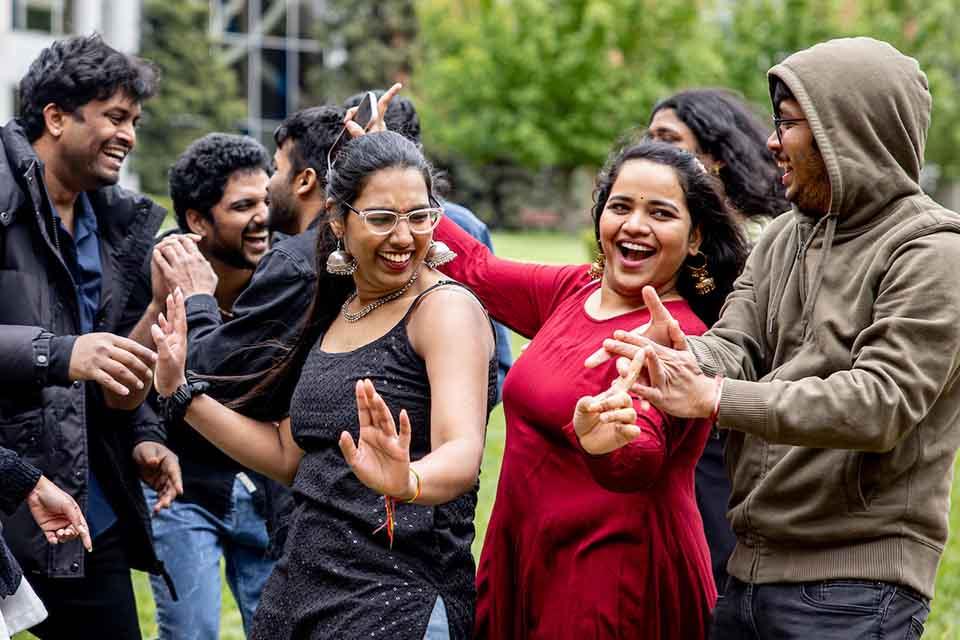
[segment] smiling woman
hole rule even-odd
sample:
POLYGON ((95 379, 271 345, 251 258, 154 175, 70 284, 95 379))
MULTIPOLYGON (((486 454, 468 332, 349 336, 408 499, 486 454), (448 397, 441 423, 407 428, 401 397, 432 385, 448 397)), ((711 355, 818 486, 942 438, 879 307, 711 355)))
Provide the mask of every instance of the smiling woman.
POLYGON ((693 155, 664 144, 647 142, 616 152, 598 178, 593 211, 597 240, 606 259, 595 265, 547 266, 501 260, 445 219, 435 232, 461 256, 443 269, 473 289, 495 317, 532 341, 506 377, 503 391, 507 436, 497 495, 479 564, 476 638, 704 638, 716 594, 707 549, 693 493, 693 472, 711 425, 705 420, 675 420, 654 409, 643 409, 620 389, 615 364, 586 370, 582 362, 613 329, 649 320, 640 292, 650 284, 670 300, 666 303, 685 332, 699 335, 714 318, 745 257, 744 240, 699 160, 693 155), (612 422, 627 445, 614 452, 597 427, 612 422), (703 286, 705 279, 713 279, 713 289, 703 286))
POLYGON ((432 269, 449 256, 431 240, 439 214, 432 192, 433 172, 416 145, 396 133, 379 132, 347 142, 328 174, 327 224, 318 231, 317 257, 329 272, 319 277, 314 300, 294 348, 244 401, 270 405, 279 424, 248 419, 205 396, 192 399, 198 388, 186 383, 183 362, 186 323, 181 294, 168 299, 167 322, 152 329, 161 356, 154 382, 167 403, 186 408, 186 422, 243 465, 292 485, 301 499, 293 514, 283 556, 266 585, 255 615, 251 637, 276 639, 312 637, 468 638, 472 627, 474 595, 473 521, 486 418, 496 393, 497 372, 492 327, 482 307, 470 293, 432 269))

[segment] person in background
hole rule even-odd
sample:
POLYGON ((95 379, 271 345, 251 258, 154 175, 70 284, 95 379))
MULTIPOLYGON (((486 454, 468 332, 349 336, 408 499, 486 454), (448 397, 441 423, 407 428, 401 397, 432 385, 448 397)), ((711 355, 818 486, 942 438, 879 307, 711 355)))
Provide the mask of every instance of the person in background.
POLYGON ((611 362, 606 368, 584 371, 582 363, 597 342, 617 327, 650 318, 640 294, 645 286, 657 287, 685 330, 696 336, 714 321, 747 253, 740 229, 715 189, 714 182, 694 155, 662 143, 645 142, 613 152, 596 182, 593 226, 602 257, 593 265, 550 266, 500 260, 450 222, 442 220, 435 235, 460 255, 442 269, 474 290, 494 317, 532 341, 506 377, 504 396, 507 436, 497 493, 478 569, 477 638, 703 638, 717 597, 703 528, 694 497, 694 469, 712 425, 708 420, 674 420, 656 409, 645 409, 611 384, 619 375, 611 362), (593 436, 609 425, 627 446, 611 454, 614 445, 593 436))
MULTIPOLYGON (((264 584, 274 564, 267 552, 269 544, 263 498, 269 480, 237 464, 181 421, 166 425, 169 445, 179 457, 183 475, 184 495, 166 510, 153 516, 153 531, 158 552, 182 597, 174 602, 160 579, 150 580, 156 604, 159 636, 162 640, 216 640, 219 636, 221 593, 220 562, 225 559, 226 577, 245 626, 248 630, 264 584)), ((214 300, 220 316, 229 321, 236 300, 249 285, 253 272, 269 250, 267 188, 273 164, 265 147, 251 137, 213 132, 193 142, 174 163, 169 172, 170 194, 179 228, 159 239, 151 258, 153 298, 163 300, 171 289, 202 293, 214 300)), ((200 365, 192 365, 200 374, 235 375, 249 372, 224 369, 208 371, 200 365)), ((154 504, 159 497, 150 487, 144 489, 148 504, 154 504)), ((210 393, 230 400, 227 384, 210 393)))
POLYGON ((766 147, 766 141, 770 131, 739 95, 725 89, 705 88, 682 91, 656 103, 652 111, 646 133, 649 138, 674 145, 696 154, 711 173, 718 177, 725 198, 742 225, 751 245, 755 243, 766 226, 774 218, 790 208, 778 177, 777 167, 766 147))
MULTIPOLYGON (((398 95, 391 101, 384 120, 387 129, 405 136, 419 146, 422 146, 421 137, 421 124, 413 102, 404 96, 398 95)), ((467 208, 444 198, 441 202, 444 211, 444 215, 473 237, 484 244, 492 253, 494 250, 491 236, 486 224, 467 208)), ((501 324, 495 322, 498 364, 498 382, 497 403, 501 402, 503 381, 512 364, 512 358, 509 331, 501 324)), ((349 109, 358 106, 365 93, 350 96, 344 103, 344 108, 349 109)), ((384 92, 380 90, 374 92, 379 98, 384 92)))
MULTIPOLYGON (((707 169, 717 177, 722 193, 741 225, 751 245, 758 240, 763 229, 779 214, 789 209, 773 158, 765 146, 769 128, 763 125, 743 100, 734 93, 721 89, 692 89, 677 93, 659 102, 654 106, 647 129, 648 137, 695 153, 707 169)), ((725 431, 714 429, 696 469, 697 502, 703 520, 718 591, 722 592, 727 579, 726 563, 737 541, 726 516, 730 495, 730 483, 724 461, 725 431)))
POLYGON ((150 389, 155 353, 126 336, 154 320, 147 309, 130 298, 137 272, 147 258, 165 211, 147 198, 116 186, 125 159, 134 148, 141 105, 157 90, 157 71, 150 63, 114 50, 95 35, 58 40, 40 52, 19 84, 20 116, 0 129, 0 233, 4 245, 0 257, 0 333, 0 380, 5 385, 0 401, 0 444, 27 459, 82 506, 95 548, 87 555, 77 540, 50 547, 26 505, 1 518, 6 541, 49 611, 49 618, 32 630, 40 639, 74 637, 78 628, 121 640, 141 638, 130 569, 165 574, 153 548, 149 516, 140 486, 141 477, 158 491, 157 509, 167 506, 182 489, 177 458, 165 445, 159 419, 143 401, 150 389))
POLYGON ((727 567, 731 577, 715 613, 712 637, 721 640, 768 638, 916 638, 922 635, 948 530, 951 481, 960 440, 957 418, 960 407, 960 291, 955 282, 960 265, 960 214, 944 209, 923 192, 919 183, 932 100, 926 77, 917 63, 888 44, 869 38, 835 39, 793 54, 767 72, 776 126, 767 143, 781 170, 792 212, 776 219, 759 240, 719 319, 706 335, 685 338, 652 290, 645 295, 653 320, 642 336, 618 332, 588 364, 601 363, 606 354, 643 359, 647 375, 633 391, 661 410, 676 416, 718 415, 718 424, 729 431, 727 449, 733 483, 730 517, 738 540, 727 567))

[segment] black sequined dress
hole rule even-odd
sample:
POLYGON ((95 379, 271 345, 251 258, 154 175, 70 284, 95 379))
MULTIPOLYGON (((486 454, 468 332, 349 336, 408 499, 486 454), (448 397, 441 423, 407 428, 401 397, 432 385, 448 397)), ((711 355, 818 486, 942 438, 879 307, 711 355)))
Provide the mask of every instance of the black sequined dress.
MULTIPOLYGON (((307 356, 290 404, 292 431, 297 444, 305 451, 293 484, 296 501, 284 553, 266 585, 256 612, 251 638, 258 640, 376 638, 395 640, 421 640, 438 595, 442 596, 448 614, 451 639, 467 639, 472 631, 475 602, 475 566, 471 552, 478 487, 448 503, 432 506, 397 504, 394 544, 391 550, 385 530, 373 533, 385 520, 384 498, 363 485, 346 464, 338 445, 340 432, 347 429, 356 440, 359 432, 355 396, 356 380, 370 378, 398 421, 399 411, 406 408, 412 425, 411 460, 417 460, 430 452, 430 391, 425 363, 411 346, 406 329, 406 320, 421 298, 440 284, 419 295, 402 321, 382 337, 349 353, 326 353, 320 350, 322 336, 307 356)), ((496 359, 490 358, 488 408, 493 406, 496 390, 496 359)))

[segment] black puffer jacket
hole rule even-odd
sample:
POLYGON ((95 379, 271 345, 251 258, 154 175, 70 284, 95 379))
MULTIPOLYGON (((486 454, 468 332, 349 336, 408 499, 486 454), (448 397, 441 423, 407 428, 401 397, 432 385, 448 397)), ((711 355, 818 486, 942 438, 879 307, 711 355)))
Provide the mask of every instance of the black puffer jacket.
MULTIPOLYGON (((0 390, 0 446, 13 450, 68 493, 86 510, 88 472, 92 466, 117 516, 131 566, 148 572, 163 572, 153 550, 149 518, 131 451, 137 442, 165 440, 157 417, 146 405, 133 412, 106 409, 98 385, 68 380, 69 358, 80 327, 77 295, 69 270, 61 256, 56 225, 43 184, 43 167, 16 120, 0 128, 0 390)), ((107 187, 87 193, 98 219, 103 277, 100 306, 94 330, 127 335, 145 309, 130 301, 131 289, 165 212, 148 199, 118 187, 107 187)), ((50 576, 84 576, 84 555, 80 541, 49 546, 24 505, 9 516, 1 516, 6 541, 25 571, 50 576)))

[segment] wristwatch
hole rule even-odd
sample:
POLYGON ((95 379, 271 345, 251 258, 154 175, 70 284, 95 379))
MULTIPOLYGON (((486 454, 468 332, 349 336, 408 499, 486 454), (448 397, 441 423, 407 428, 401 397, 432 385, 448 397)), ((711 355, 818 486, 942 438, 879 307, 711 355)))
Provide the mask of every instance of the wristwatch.
POLYGON ((178 387, 170 396, 162 396, 158 398, 162 419, 169 425, 182 421, 194 397, 204 394, 209 390, 211 384, 192 371, 185 371, 186 382, 178 387))

